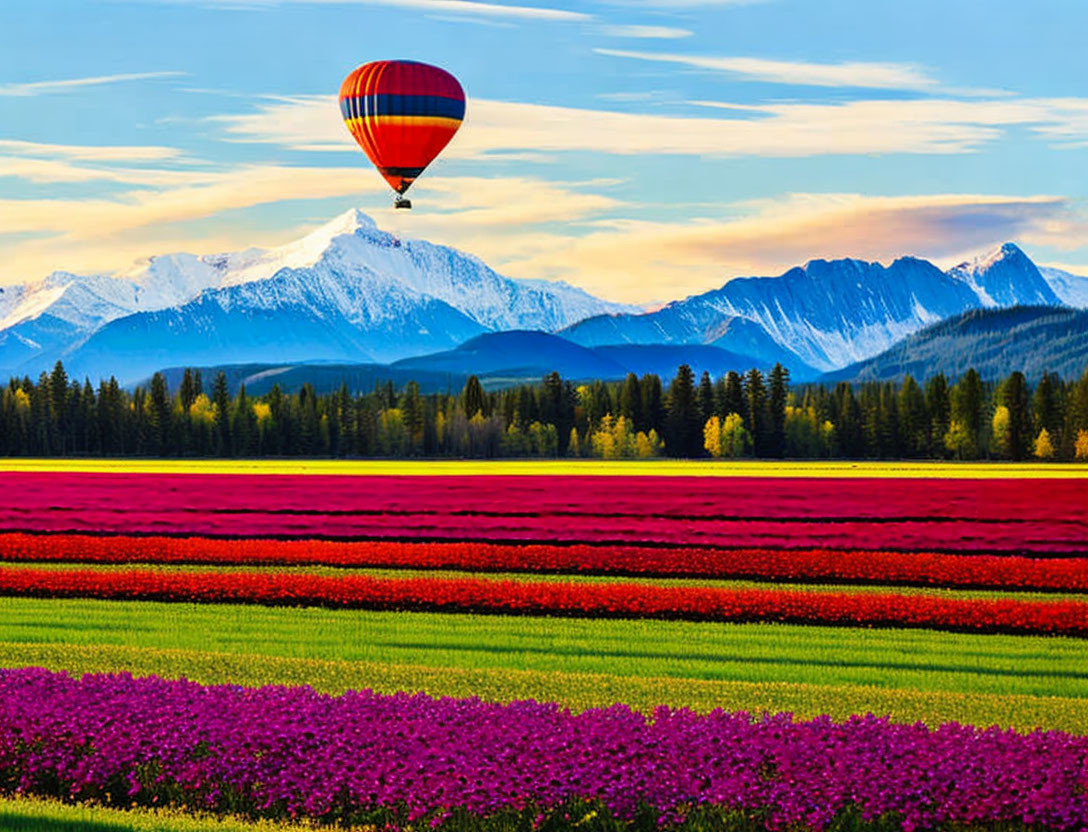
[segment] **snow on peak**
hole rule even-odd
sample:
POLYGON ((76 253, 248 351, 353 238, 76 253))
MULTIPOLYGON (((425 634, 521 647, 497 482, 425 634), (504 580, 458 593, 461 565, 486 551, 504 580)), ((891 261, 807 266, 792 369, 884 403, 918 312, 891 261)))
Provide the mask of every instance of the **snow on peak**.
POLYGON ((975 275, 986 271, 1003 260, 1026 256, 1018 246, 1011 242, 1007 242, 983 255, 978 256, 971 260, 963 262, 954 267, 951 271, 975 275))

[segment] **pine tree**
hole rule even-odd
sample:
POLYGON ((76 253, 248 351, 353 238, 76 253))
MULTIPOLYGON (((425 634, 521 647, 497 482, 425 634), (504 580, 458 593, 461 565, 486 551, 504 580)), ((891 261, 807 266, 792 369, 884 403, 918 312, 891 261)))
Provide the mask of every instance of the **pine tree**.
POLYGON ((1061 444, 1062 436, 1063 409, 1060 402, 1061 389, 1061 382, 1057 376, 1044 371, 1032 397, 1032 414, 1034 431, 1036 435, 1046 429, 1049 440, 1056 446, 1061 444))
POLYGON ((50 453, 62 456, 68 452, 68 428, 67 419, 69 390, 68 385, 68 377, 62 362, 57 360, 48 381, 48 388, 50 397, 49 416, 49 435, 50 453))
POLYGON ((785 430, 786 408, 788 398, 789 372, 780 363, 776 363, 769 376, 769 416, 768 455, 775 458, 781 458, 785 452, 785 430))
POLYGON ((949 389, 946 378, 943 373, 939 373, 927 380, 925 388, 925 404, 928 420, 927 454, 932 457, 945 457, 946 448, 944 442, 944 436, 948 433, 951 417, 951 407, 949 389))
POLYGON ((998 397, 998 403, 1008 409, 1008 420, 1007 435, 1004 439, 1004 446, 1009 457, 1014 460, 1026 459, 1030 453, 1034 435, 1032 429, 1032 419, 1028 389, 1023 372, 1015 371, 1002 383, 998 397))
POLYGON ((167 456, 170 450, 173 431, 172 426, 173 410, 164 374, 157 372, 152 376, 150 391, 150 400, 148 404, 148 415, 150 451, 158 456, 167 456))
POLYGON ((721 402, 717 405, 719 414, 723 420, 731 413, 736 413, 748 424, 750 418, 741 375, 735 371, 731 370, 724 377, 721 402))
POLYGON ((220 456, 229 456, 233 453, 231 433, 231 403, 227 379, 224 371, 219 371, 216 377, 213 389, 212 403, 214 408, 216 432, 216 454, 220 456))
POLYGON ((861 411, 849 382, 839 382, 832 393, 833 409, 833 422, 839 455, 848 458, 860 458, 864 457, 865 447, 861 411))
POLYGON ((912 458, 926 457, 929 448, 930 426, 926 405, 925 396, 921 388, 911 375, 907 374, 899 390, 897 399, 898 431, 903 455, 912 458))
POLYGON ((673 457, 701 457, 702 441, 702 423, 700 418, 693 373, 689 365, 684 364, 679 367, 676 376, 670 385, 666 398, 666 430, 664 438, 666 454, 673 457))
POLYGON ((753 368, 746 373, 744 389, 749 417, 748 424, 754 447, 754 453, 756 457, 768 457, 770 446, 770 415, 768 397, 762 374, 758 369, 753 368))
POLYGON ((701 376, 698 391, 697 400, 699 411, 700 422, 705 423, 714 413, 714 388, 708 371, 704 371, 701 376))
POLYGON ((618 409, 620 414, 634 425, 635 431, 643 431, 647 429, 647 422, 643 412, 642 395, 638 378, 634 373, 627 373, 618 398, 618 409))
POLYGON ((193 371, 189 368, 185 368, 179 389, 179 402, 184 413, 188 413, 189 409, 199 394, 197 390, 193 371))
POLYGON ((486 407, 485 396, 480 381, 476 375, 470 375, 466 382, 462 395, 464 411, 467 418, 471 419, 478 413, 486 416, 488 414, 484 412, 486 407))
POLYGON ((645 420, 645 425, 651 430, 655 431, 660 435, 665 434, 665 413, 663 387, 660 377, 655 374, 644 374, 640 379, 639 383, 642 402, 642 410, 645 420))
POLYGON ((977 458, 983 452, 983 441, 985 390, 980 376, 974 368, 970 368, 951 390, 951 421, 960 427, 966 444, 962 444, 959 452, 960 458, 977 458))

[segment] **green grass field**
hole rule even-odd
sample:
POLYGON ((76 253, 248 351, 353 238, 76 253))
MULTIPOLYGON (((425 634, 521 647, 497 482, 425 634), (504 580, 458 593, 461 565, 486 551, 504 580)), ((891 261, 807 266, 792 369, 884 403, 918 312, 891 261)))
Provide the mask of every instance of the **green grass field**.
POLYGON ((169 460, 121 459, 8 459, 0 460, 0 471, 175 473, 320 474, 351 475, 589 475, 805 477, 953 478, 1088 478, 1088 465, 1078 463, 902 461, 849 461, 683 460, 665 459, 643 460, 298 460, 169 460))
POLYGON ((945 720, 1084 731, 1088 723, 1088 640, 778 625, 532 618, 79 600, 6 599, 0 607, 0 666, 37 665, 76 672, 131 671, 207 682, 308 684, 332 692, 361 687, 420 690, 436 695, 478 695, 501 702, 519 698, 553 699, 580 708, 622 701, 645 709, 664 703, 707 709, 789 710, 806 717, 828 712, 837 718, 868 711, 935 723, 945 720))

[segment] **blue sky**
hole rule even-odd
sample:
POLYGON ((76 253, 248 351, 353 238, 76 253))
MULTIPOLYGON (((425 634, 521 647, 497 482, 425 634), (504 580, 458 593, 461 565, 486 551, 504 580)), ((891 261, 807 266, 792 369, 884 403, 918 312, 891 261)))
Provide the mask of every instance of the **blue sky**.
POLYGON ((422 0, 6 0, 0 13, 0 284, 37 279, 54 270, 123 272, 141 256, 180 250, 203 253, 282 244, 351 207, 361 208, 386 228, 465 248, 510 276, 563 279, 615 300, 650 302, 710 289, 739 274, 774 274, 813 257, 855 256, 885 261, 910 253, 948 265, 1012 238, 1038 261, 1088 273, 1088 54, 1088 5, 1078 0, 915 0, 905 3, 858 0, 617 0, 613 2, 422 0), (341 124, 334 99, 342 77, 361 62, 408 57, 440 65, 459 77, 469 98, 466 121, 455 140, 412 190, 415 211, 393 213, 389 192, 341 124))

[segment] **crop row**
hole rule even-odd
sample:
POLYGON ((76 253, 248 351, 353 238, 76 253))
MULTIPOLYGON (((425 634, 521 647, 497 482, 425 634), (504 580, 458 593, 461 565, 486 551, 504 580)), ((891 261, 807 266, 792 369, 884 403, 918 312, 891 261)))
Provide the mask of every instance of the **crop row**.
POLYGON ((158 564, 276 566, 313 565, 352 568, 387 568, 730 579, 807 582, 830 581, 873 584, 1040 591, 1088 591, 1088 558, 1037 559, 1015 556, 971 555, 830 550, 733 549, 529 544, 520 546, 470 541, 453 543, 427 542, 188 538, 156 536, 38 535, 12 533, 0 535, 0 562, 74 562, 108 564, 151 563, 158 564))
POLYGON ((721 519, 736 518, 795 519, 948 519, 994 521, 1025 520, 1082 523, 1083 483, 1073 479, 1004 480, 745 477, 577 476, 371 476, 82 473, 41 473, 7 472, 5 507, 28 512, 113 510, 120 504, 135 511, 173 515, 182 507, 193 512, 291 512, 405 514, 425 513, 514 516, 528 514, 721 519))
POLYGON ((661 703, 705 713, 718 709, 756 713, 788 712, 806 720, 825 714, 840 722, 856 714, 875 713, 899 723, 923 722, 932 727, 951 721, 984 726, 997 725, 1024 732, 1045 729, 1088 735, 1088 700, 1070 696, 956 692, 848 684, 765 682, 652 676, 653 666, 636 675, 495 667, 432 666, 381 661, 336 660, 175 649, 138 648, 111 644, 15 643, 0 641, 0 667, 41 667, 74 674, 130 672, 135 675, 187 679, 205 684, 264 685, 308 685, 321 692, 339 694, 349 690, 372 689, 379 693, 420 692, 433 696, 472 697, 500 703, 530 699, 556 702, 577 712, 622 703, 650 715, 661 703))
POLYGON ((0 594, 32 596, 347 607, 386 610, 425 610, 530 615, 654 618, 718 621, 766 621, 853 626, 921 627, 988 632, 1088 635, 1088 603, 1077 600, 1025 601, 1010 599, 957 599, 926 595, 914 595, 664 586, 645 583, 588 583, 493 580, 474 578, 378 578, 362 575, 328 576, 303 573, 175 571, 149 569, 89 570, 53 570, 0 568, 0 594))
POLYGON ((75 533, 199 535, 203 536, 413 540, 428 541, 475 540, 526 543, 536 542, 752 548, 813 548, 1010 553, 1049 555, 1078 555, 1088 553, 1088 521, 1056 525, 1046 521, 981 522, 865 521, 691 520, 657 517, 468 516, 441 514, 400 515, 396 514, 357 515, 203 512, 150 513, 119 504, 107 510, 81 511, 54 510, 26 515, 10 508, 0 508, 0 530, 75 533))
POLYGON ((307 688, 202 687, 192 682, 112 676, 71 677, 38 669, 0 670, 0 770, 11 785, 23 791, 118 804, 168 804, 240 811, 257 817, 298 817, 394 825, 408 822, 458 825, 458 817, 504 817, 513 829, 539 814, 583 801, 622 820, 647 816, 678 826, 697 807, 719 819, 735 812, 767 829, 826 829, 843 816, 895 820, 905 829, 1012 824, 1058 830, 1081 829, 1088 818, 1083 777, 1088 738, 1041 731, 1027 735, 948 724, 934 730, 866 716, 838 724, 827 718, 797 723, 787 714, 752 720, 747 714, 657 709, 651 718, 620 705, 574 715, 555 705, 526 701, 504 705, 403 694, 383 696, 366 691, 331 698, 307 688))
MULTIPOLYGON (((529 621, 509 616, 260 606, 24 597, 0 599, 0 640, 8 642, 57 643, 284 657, 305 656, 315 659, 472 670, 574 672, 627 677, 663 677, 748 682, 860 686, 955 693, 1080 698, 1084 719, 1088 718, 1088 640, 1042 636, 959 633, 927 629, 849 628, 773 623, 720 624, 652 619, 542 617, 529 621)), ((666 697, 651 704, 673 703, 666 697)))

